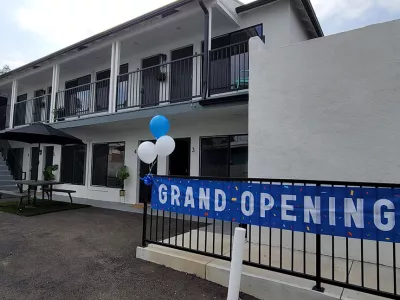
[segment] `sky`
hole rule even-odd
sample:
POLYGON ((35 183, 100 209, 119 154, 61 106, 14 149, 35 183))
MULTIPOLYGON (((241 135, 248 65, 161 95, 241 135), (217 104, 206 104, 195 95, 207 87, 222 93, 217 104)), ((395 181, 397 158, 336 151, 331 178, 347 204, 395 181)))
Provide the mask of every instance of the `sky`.
MULTIPOLYGON (((141 15, 171 2, 171 0, 67 0, 0 0, 0 67, 6 64, 13 69, 23 65, 97 33, 141 15)), ((311 0, 325 35, 329 35, 362 27, 372 24, 383 22, 400 18, 400 0, 311 0)), ((245 4, 253 1, 243 0, 245 4)))

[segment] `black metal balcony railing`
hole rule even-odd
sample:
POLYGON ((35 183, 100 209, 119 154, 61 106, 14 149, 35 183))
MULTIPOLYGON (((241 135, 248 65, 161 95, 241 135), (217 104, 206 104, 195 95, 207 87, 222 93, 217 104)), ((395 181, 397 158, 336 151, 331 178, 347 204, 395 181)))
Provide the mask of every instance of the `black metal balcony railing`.
POLYGON ((40 96, 35 98, 24 101, 18 102, 14 104, 14 117, 13 122, 14 126, 17 126, 39 122, 48 122, 50 118, 50 108, 51 94, 40 96))
POLYGON ((248 41, 244 41, 227 46, 211 50, 209 57, 209 93, 210 95, 246 89, 248 89, 249 79, 249 56, 248 41))
POLYGON ((117 81, 117 90, 116 109, 118 110, 127 108, 140 107, 140 108, 157 106, 162 103, 172 103, 191 100, 201 95, 202 60, 203 54, 195 54, 195 55, 150 67, 141 69, 125 74, 118 76, 117 81))
MULTIPOLYGON (((117 76, 116 89, 116 110, 131 108, 143 108, 186 101, 202 96, 203 80, 208 79, 208 96, 212 95, 245 89, 249 86, 249 63, 248 40, 227 46, 211 50, 209 54, 209 65, 207 78, 203 78, 203 66, 204 58, 203 54, 197 54, 184 58, 141 69, 117 76)), ((57 92, 54 110, 50 112, 50 95, 46 95, 25 101, 16 103, 14 110, 14 126, 22 125, 37 122, 49 121, 51 112, 56 122, 69 117, 76 117, 101 112, 107 112, 109 108, 110 79, 108 78, 57 92)))
POLYGON ((109 103, 109 97, 110 79, 106 79, 95 82, 82 85, 57 92, 55 107, 53 111, 54 116, 54 120, 59 121, 69 117, 79 116, 108 111, 109 103))

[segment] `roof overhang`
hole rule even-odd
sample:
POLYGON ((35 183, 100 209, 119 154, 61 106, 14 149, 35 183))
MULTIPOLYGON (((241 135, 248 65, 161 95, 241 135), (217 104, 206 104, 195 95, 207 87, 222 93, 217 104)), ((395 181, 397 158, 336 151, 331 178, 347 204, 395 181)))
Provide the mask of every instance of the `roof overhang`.
POLYGON ((173 13, 176 9, 193 2, 197 0, 179 0, 172 3, 162 7, 136 18, 126 22, 102 32, 76 43, 62 49, 39 59, 22 66, 4 74, 0 75, 0 80, 9 77, 13 76, 17 73, 24 70, 30 69, 34 69, 41 64, 45 62, 58 57, 66 54, 73 51, 80 51, 87 48, 87 45, 110 36, 114 35, 123 30, 127 29, 131 27, 159 16, 167 16, 173 13))
MULTIPOLYGON (((310 21, 315 32, 318 37, 322 37, 325 35, 324 34, 318 19, 311 3, 310 0, 298 0, 294 1, 297 2, 301 5, 310 21)), ((236 9, 237 14, 239 14, 250 10, 261 6, 273 3, 280 0, 258 0, 238 7, 236 9)))

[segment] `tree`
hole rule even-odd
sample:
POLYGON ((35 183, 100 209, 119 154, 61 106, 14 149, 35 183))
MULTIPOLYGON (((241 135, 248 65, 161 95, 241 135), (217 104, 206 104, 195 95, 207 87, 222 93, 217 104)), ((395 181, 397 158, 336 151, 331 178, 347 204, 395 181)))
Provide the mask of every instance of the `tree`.
POLYGON ((4 65, 0 70, 0 75, 2 75, 10 71, 11 71, 11 69, 8 65, 4 65))

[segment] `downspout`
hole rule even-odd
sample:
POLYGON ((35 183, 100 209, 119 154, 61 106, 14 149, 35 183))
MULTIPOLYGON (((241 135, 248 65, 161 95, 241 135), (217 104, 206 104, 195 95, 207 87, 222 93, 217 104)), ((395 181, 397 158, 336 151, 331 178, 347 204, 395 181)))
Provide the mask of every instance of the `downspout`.
POLYGON ((209 74, 208 75, 209 57, 209 21, 210 17, 209 12, 203 1, 204 0, 199 0, 199 4, 202 9, 204 13, 204 37, 203 66, 202 87, 202 100, 206 99, 207 95, 209 74))

